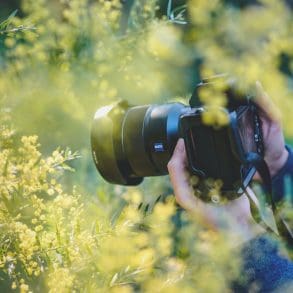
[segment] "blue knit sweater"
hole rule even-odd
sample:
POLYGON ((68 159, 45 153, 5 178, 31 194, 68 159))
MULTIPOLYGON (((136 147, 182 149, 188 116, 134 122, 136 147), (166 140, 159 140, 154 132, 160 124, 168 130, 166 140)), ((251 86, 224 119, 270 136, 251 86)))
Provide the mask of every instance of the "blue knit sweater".
MULTIPOLYGON (((246 292, 250 291, 257 292, 270 292, 274 291, 281 292, 293 292, 293 262, 289 259, 281 248, 280 242, 268 235, 264 235, 251 241, 243 247, 242 253, 243 257, 243 268, 241 278, 233 286, 235 292, 246 292)), ((289 185, 293 186, 293 153, 291 148, 287 147, 289 154, 288 160, 284 166, 272 180, 273 188, 273 196, 276 202, 283 199, 286 191, 285 185, 285 181, 289 182, 289 185)), ((291 195, 291 203, 292 201, 292 193, 291 195)))

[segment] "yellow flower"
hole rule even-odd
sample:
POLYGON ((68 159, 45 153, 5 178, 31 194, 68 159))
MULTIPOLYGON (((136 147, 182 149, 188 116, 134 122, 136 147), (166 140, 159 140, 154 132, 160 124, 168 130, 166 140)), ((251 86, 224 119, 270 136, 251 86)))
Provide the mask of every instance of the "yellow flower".
POLYGON ((11 289, 16 289, 17 287, 16 282, 14 281, 11 286, 11 289))

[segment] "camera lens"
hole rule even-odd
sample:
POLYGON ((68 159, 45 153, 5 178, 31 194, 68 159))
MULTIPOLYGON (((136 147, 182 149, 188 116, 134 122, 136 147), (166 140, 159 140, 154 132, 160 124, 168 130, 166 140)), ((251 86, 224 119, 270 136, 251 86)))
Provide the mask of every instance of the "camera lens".
POLYGON ((180 103, 172 103, 160 105, 149 105, 130 107, 124 100, 117 103, 98 109, 95 115, 91 135, 91 143, 93 156, 96 167, 106 181, 113 183, 124 185, 135 185, 140 184, 144 176, 158 176, 167 174, 167 164, 173 152, 176 142, 179 137, 179 117, 190 108, 180 103))

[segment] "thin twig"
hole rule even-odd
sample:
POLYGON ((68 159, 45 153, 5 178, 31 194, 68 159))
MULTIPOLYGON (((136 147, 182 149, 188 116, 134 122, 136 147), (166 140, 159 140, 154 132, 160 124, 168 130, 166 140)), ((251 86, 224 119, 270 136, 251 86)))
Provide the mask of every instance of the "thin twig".
POLYGON ((21 31, 32 30, 36 30, 36 27, 32 26, 25 26, 21 25, 21 26, 15 28, 2 30, 2 32, 0 29, 0 35, 6 34, 19 32, 21 31))

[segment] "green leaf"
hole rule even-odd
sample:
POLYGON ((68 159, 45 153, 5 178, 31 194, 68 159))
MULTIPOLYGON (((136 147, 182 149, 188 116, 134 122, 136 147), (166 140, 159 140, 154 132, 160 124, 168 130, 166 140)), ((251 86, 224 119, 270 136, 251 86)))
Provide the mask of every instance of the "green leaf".
POLYGON ((168 1, 167 12, 167 16, 170 21, 174 23, 181 24, 187 24, 187 22, 185 19, 184 14, 186 13, 187 5, 185 4, 179 6, 173 9, 172 7, 173 5, 172 0, 170 0, 168 1))
POLYGON ((75 169, 66 164, 62 164, 61 167, 61 168, 66 171, 75 172, 75 169))
POLYGON ((110 287, 114 286, 114 285, 117 280, 119 276, 119 274, 117 273, 115 273, 111 280, 110 285, 110 287))
POLYGON ((14 18, 18 11, 17 9, 15 10, 11 13, 7 19, 0 23, 0 30, 4 30, 7 29, 7 28, 11 22, 13 18, 14 18))

